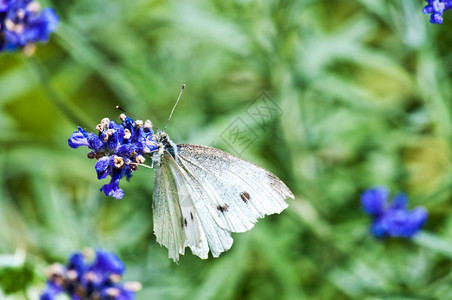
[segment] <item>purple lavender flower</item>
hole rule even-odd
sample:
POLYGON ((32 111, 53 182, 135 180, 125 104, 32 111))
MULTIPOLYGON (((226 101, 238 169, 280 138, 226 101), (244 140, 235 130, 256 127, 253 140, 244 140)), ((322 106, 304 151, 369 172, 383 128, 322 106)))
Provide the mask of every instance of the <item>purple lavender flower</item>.
POLYGON ((88 153, 88 158, 97 158, 95 168, 98 180, 111 176, 111 182, 105 185, 100 189, 108 196, 112 196, 117 199, 121 199, 124 195, 123 191, 119 186, 120 180, 124 177, 129 180, 132 175, 132 172, 136 171, 139 165, 145 163, 145 154, 150 153, 158 148, 152 128, 152 123, 148 120, 144 122, 140 120, 135 121, 121 113, 120 118, 123 124, 118 124, 105 117, 97 127, 99 134, 89 133, 79 127, 68 140, 69 147, 76 148, 82 146, 86 146, 93 151, 88 153))
POLYGON ((425 6, 422 11, 425 14, 431 14, 430 21, 431 23, 435 23, 440 24, 443 22, 443 16, 442 18, 443 12, 452 8, 452 5, 451 0, 426 0, 429 4, 425 6))
POLYGON ((45 289, 41 295, 39 300, 51 300, 56 299, 57 295, 61 293, 65 293, 73 299, 81 299, 116 300, 133 300, 137 291, 141 289, 141 284, 137 282, 133 282, 119 283, 122 275, 125 271, 125 267, 122 261, 114 254, 106 251, 98 250, 94 261, 90 262, 89 259, 95 254, 91 249, 83 253, 79 252, 74 253, 70 258, 66 266, 59 264, 55 264, 49 267, 47 274, 47 284, 45 289))
POLYGON ((423 226, 427 219, 427 210, 423 207, 418 207, 410 211, 407 209, 408 199, 405 194, 400 193, 395 196, 392 202, 388 204, 387 201, 389 195, 389 191, 383 187, 377 187, 366 190, 361 196, 361 201, 364 211, 373 217, 373 221, 370 229, 372 234, 376 237, 382 238, 387 237, 400 237, 409 238, 415 235, 423 226))
POLYGON ((47 8, 41 10, 39 2, 32 0, 0 0, 0 51, 14 51, 18 49, 24 48, 31 52, 35 42, 47 42, 50 34, 56 29, 59 19, 53 8, 47 8))
POLYGON ((0 0, 0 13, 5 12, 7 11, 10 5, 13 0, 0 0))

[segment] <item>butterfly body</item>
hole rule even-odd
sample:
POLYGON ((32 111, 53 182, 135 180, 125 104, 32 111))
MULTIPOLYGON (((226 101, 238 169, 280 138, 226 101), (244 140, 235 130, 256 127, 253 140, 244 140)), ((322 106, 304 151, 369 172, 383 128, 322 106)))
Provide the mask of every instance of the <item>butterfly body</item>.
POLYGON ((153 201, 154 211, 154 230, 158 242, 169 248, 169 257, 176 261, 188 245, 194 254, 204 259, 208 257, 208 252, 217 257, 232 246, 231 232, 242 232, 250 230, 258 219, 270 214, 279 213, 287 207, 285 198, 294 197, 288 187, 274 175, 262 168, 220 150, 210 147, 197 145, 183 144, 177 145, 171 141, 166 133, 159 131, 156 136, 158 150, 152 155, 156 170, 153 201))

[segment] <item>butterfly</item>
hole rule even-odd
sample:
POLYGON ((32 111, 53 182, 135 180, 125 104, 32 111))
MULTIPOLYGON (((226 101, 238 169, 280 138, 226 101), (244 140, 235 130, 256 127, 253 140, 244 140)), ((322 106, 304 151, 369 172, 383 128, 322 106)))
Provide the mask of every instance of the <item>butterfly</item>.
POLYGON ((288 187, 277 177, 263 168, 215 148, 200 145, 182 144, 176 145, 164 131, 157 131, 156 138, 158 148, 153 155, 153 164, 156 168, 153 198, 153 214, 154 232, 158 242, 168 248, 170 258, 175 261, 179 261, 179 256, 184 254, 186 246, 190 248, 193 254, 207 260, 209 250, 215 258, 232 247, 233 241, 231 233, 249 231, 254 225, 258 219, 268 215, 282 212, 288 206, 284 199, 295 197, 288 187))

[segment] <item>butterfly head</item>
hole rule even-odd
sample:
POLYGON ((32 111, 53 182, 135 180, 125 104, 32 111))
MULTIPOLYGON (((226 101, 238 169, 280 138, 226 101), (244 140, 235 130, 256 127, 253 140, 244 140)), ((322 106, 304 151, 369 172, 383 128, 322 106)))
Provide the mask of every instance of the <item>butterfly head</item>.
POLYGON ((177 160, 177 153, 178 155, 177 145, 171 140, 166 132, 159 130, 158 130, 155 137, 157 142, 158 150, 158 151, 154 153, 153 158, 153 162, 158 163, 160 163, 160 158, 163 154, 166 151, 171 154, 172 157, 176 160, 177 160))

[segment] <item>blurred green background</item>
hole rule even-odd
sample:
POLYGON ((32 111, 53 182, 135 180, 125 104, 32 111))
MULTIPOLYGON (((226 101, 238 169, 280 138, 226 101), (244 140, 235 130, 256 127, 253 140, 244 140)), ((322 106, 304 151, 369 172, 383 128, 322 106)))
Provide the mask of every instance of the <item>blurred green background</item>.
POLYGON ((452 15, 446 12, 444 25, 432 25, 421 11, 426 1, 316 1, 312 0, 254 1, 67 0, 42 1, 43 6, 55 6, 62 23, 47 45, 39 45, 33 59, 18 53, 0 55, 0 240, 0 298, 36 299, 45 284, 44 268, 54 262, 64 262, 71 253, 85 247, 102 248, 117 253, 127 266, 125 279, 142 281, 143 290, 136 295, 141 299, 452 299, 452 223, 451 118, 452 56, 450 52, 452 15), (130 181, 121 183, 126 195, 121 201, 106 197, 99 189, 105 182, 97 181, 93 161, 86 159, 87 148, 70 149, 67 140, 78 124, 91 132, 103 117, 118 121, 118 104, 139 118, 152 120, 156 128, 163 128, 183 82, 187 87, 167 131, 175 142, 212 145, 232 153, 236 151, 221 136, 239 117, 248 124, 249 136, 255 139, 239 156, 268 169, 286 182, 296 196, 282 214, 265 217, 248 233, 234 234, 233 248, 216 259, 201 260, 187 251, 177 265, 167 258, 167 249, 156 243, 152 228, 152 199, 154 171, 141 168, 130 181), (361 210, 359 196, 362 191, 375 185, 387 185, 393 192, 404 191, 410 196, 411 206, 423 205, 429 210, 429 218, 423 232, 411 240, 378 241, 368 234, 369 218, 361 210), (263 91, 281 111, 261 125, 248 117, 247 110, 263 91))

